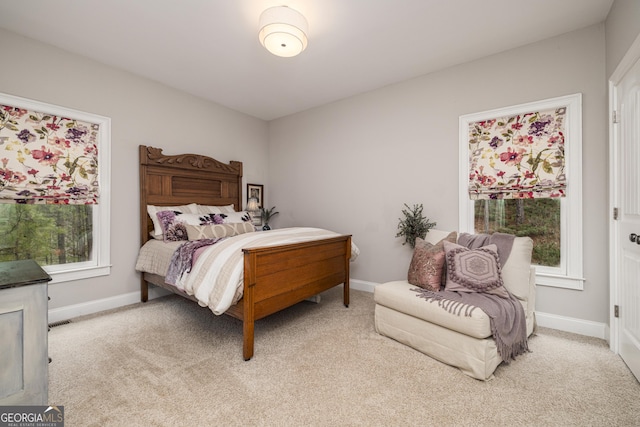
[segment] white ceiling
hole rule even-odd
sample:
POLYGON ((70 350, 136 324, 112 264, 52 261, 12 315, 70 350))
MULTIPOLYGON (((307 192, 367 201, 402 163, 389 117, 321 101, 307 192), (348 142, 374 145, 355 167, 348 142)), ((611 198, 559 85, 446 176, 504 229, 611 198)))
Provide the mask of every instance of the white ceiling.
POLYGON ((613 0, 1 0, 0 5, 0 27, 151 79, 265 120, 274 119, 461 63, 605 21, 613 0), (267 52, 257 40, 259 14, 266 8, 284 4, 301 12, 309 21, 309 46, 301 55, 293 58, 279 58, 267 52))

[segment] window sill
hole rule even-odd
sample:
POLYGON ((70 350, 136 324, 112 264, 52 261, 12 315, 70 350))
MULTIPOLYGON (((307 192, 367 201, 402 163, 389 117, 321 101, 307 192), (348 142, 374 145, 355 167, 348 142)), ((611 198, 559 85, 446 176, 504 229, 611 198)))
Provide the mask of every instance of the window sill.
POLYGON ((110 273, 110 265, 106 266, 89 267, 63 271, 49 271, 46 265, 42 268, 52 277, 50 284, 60 283, 77 280, 109 275, 110 273))
POLYGON ((583 290, 585 278, 572 277, 559 275, 555 275, 546 273, 542 273, 536 272, 536 285, 541 286, 545 286, 568 289, 579 290, 583 290))

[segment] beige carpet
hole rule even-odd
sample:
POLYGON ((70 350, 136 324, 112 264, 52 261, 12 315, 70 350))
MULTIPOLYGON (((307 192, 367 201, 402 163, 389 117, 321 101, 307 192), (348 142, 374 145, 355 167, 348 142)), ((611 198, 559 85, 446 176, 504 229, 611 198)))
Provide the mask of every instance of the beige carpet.
POLYGON ((393 426, 640 426, 640 386, 619 357, 610 352, 605 341, 541 328, 529 343, 532 351, 506 366, 499 366, 492 381, 480 382, 405 346, 375 333, 373 322, 373 294, 353 290, 349 309, 341 304, 341 287, 324 293, 320 304, 305 302, 256 323, 255 357, 247 363, 242 358, 241 322, 226 316, 216 317, 209 310, 175 296, 171 296, 52 328, 49 335, 50 363, 50 404, 65 405, 66 427, 84 426, 393 426))

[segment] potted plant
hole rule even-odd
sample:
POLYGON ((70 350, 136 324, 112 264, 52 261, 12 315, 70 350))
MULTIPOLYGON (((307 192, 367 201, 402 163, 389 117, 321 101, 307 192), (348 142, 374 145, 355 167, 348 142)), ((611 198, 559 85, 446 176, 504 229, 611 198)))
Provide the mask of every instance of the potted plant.
POLYGON ((423 204, 414 204, 413 208, 411 208, 405 203, 404 205, 407 209, 403 209, 404 219, 399 219, 398 230, 396 237, 405 237, 404 245, 408 243, 412 248, 415 248, 415 242, 418 237, 424 239, 430 229, 436 226, 436 222, 429 222, 429 220, 423 216, 423 204))
POLYGON ((263 208, 261 212, 261 217, 264 224, 263 226, 263 230, 270 230, 271 228, 269 225, 269 220, 280 212, 275 211, 275 205, 274 207, 266 209, 263 208))

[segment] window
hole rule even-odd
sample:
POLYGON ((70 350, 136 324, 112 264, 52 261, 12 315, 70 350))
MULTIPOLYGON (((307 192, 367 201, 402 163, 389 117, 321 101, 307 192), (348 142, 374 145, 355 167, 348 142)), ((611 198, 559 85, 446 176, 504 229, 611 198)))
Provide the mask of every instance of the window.
POLYGON ((574 289, 583 289, 582 264, 582 250, 581 95, 577 94, 564 97, 514 106, 502 109, 461 116, 459 134, 460 205, 459 228, 461 232, 478 233, 503 232, 532 238, 534 242, 533 262, 536 266, 536 284, 574 289), (552 149, 542 148, 546 152, 542 156, 516 137, 527 137, 539 130, 536 117, 544 117, 547 111, 560 112, 564 120, 563 127, 557 132, 565 141, 559 148, 561 155, 551 156, 552 149), (497 138, 485 132, 480 136, 496 150, 489 155, 476 149, 474 138, 479 137, 472 129, 478 124, 497 123, 497 138), (484 169, 473 164, 479 157, 484 165, 499 165, 500 161, 509 162, 516 151, 521 155, 522 164, 513 163, 518 169, 506 174, 501 170, 494 175, 490 166, 484 169), (534 129, 527 132, 512 123, 524 123, 534 129), (544 170, 549 176, 540 177, 536 172, 544 170), (557 160, 562 156, 564 164, 557 160), (516 116, 518 120, 510 122, 516 116))
POLYGON ((35 259, 52 277, 52 283, 109 274, 110 134, 110 119, 104 117, 0 93, 0 241, 0 261, 23 259, 35 259), (72 146, 84 151, 81 156, 70 156, 72 146))
POLYGON ((557 198, 544 198, 542 199, 518 199, 478 200, 474 201, 474 232, 490 234, 494 232, 508 233, 518 236, 530 236, 534 242, 534 248, 532 256, 532 263, 539 266, 554 267, 561 267, 561 200, 557 198))

